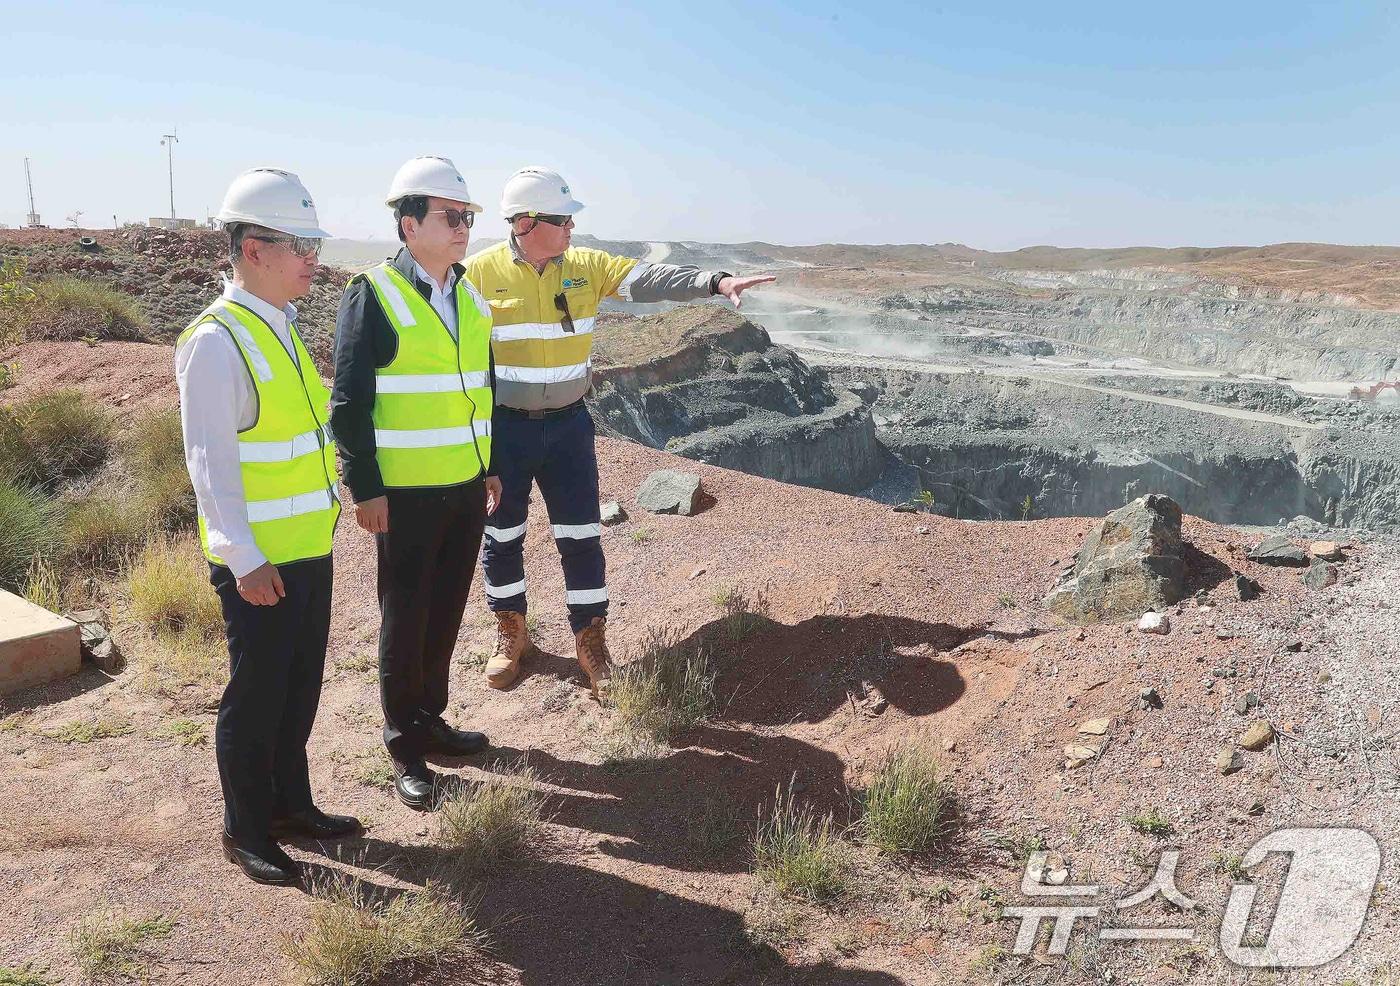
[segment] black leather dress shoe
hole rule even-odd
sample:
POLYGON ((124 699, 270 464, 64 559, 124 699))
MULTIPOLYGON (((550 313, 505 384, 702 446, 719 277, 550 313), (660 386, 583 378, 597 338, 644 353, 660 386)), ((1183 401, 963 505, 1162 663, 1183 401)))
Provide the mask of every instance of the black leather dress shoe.
POLYGON ((293 885, 300 882, 301 876, 300 866, 276 845, 261 846, 255 850, 241 847, 226 833, 221 833, 222 846, 225 857, 239 867, 249 879, 260 884, 279 886, 293 885))
POLYGON ((449 756, 460 757, 470 756, 481 752, 489 748, 489 741, 486 735, 481 732, 457 730, 439 718, 429 722, 426 729, 429 742, 428 752, 449 756))
POLYGON ((364 830, 359 819, 349 816, 327 814, 313 807, 306 810, 288 815, 273 821, 270 829, 274 835, 321 840, 334 840, 359 834, 364 830))
POLYGON ((410 808, 419 811, 431 810, 433 806, 435 788, 438 776, 420 760, 416 764, 404 765, 394 762, 393 767, 395 792, 400 801, 410 808))

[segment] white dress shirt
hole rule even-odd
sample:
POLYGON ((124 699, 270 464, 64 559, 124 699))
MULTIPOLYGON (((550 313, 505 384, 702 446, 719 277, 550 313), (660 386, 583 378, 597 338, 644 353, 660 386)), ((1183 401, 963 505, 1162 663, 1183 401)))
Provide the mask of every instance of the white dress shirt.
POLYGON ((453 338, 457 339, 458 329, 455 288, 458 277, 454 268, 449 267, 444 287, 439 287, 436 280, 414 259, 415 276, 430 287, 429 303, 438 313, 449 330, 453 338))
MULTIPOLYGON (((268 561, 255 542, 249 522, 240 464, 239 431, 254 426, 258 410, 256 392, 237 344, 218 322, 206 322, 177 350, 175 358, 186 460, 201 516, 205 519, 210 550, 224 561, 236 577, 242 577, 268 561)), ((249 309, 265 320, 299 367, 288 325, 297 317, 294 305, 279 309, 226 280, 223 296, 249 309)))

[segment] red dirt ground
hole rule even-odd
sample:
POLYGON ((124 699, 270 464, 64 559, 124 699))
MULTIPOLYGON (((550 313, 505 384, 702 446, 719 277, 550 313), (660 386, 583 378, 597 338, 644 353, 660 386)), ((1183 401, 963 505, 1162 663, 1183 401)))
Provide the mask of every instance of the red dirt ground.
MULTIPOLYGON (((1152 843, 1125 830, 1125 812, 1160 805, 1192 843, 1192 864, 1206 873, 1210 847, 1233 846, 1270 823, 1243 810, 1257 796, 1273 807, 1278 785, 1262 755, 1227 779, 1210 764, 1220 740, 1241 729, 1199 690, 1202 672, 1235 655, 1243 684, 1278 648, 1266 631, 1221 641, 1215 627, 1288 625, 1302 594, 1296 573, 1246 563, 1248 536, 1188 517, 1192 590, 1220 586, 1233 567, 1264 583, 1263 600, 1230 603, 1223 585, 1215 609, 1180 606, 1171 636, 1145 636, 1121 625, 1066 629, 1037 605, 1092 523, 1087 518, 977 524, 896 512, 871 501, 796 487, 696 463, 632 444, 599 439, 603 499, 621 500, 631 519, 606 531, 614 656, 627 660, 647 633, 661 629, 706 643, 721 669, 719 714, 649 766, 604 769, 595 744, 609 716, 590 700, 572 655, 557 557, 537 498, 527 540, 527 565, 542 654, 509 692, 490 692, 470 659, 491 645, 478 582, 460 640, 449 719, 489 732, 497 754, 483 763, 447 765, 468 778, 526 753, 550 787, 551 837, 534 858, 508 865, 471 888, 493 943, 489 958, 418 982, 882 984, 964 981, 972 969, 1015 978, 1028 971, 983 951, 1015 934, 995 910, 1020 884, 1019 864, 986 843, 987 831, 1039 837, 1103 883, 1141 885, 1125 854, 1152 843), (737 805, 746 829, 780 784, 795 776, 801 799, 848 819, 853 796, 886 749, 919 736, 941 745, 956 789, 958 822, 946 847, 912 867, 864 862, 860 892, 833 910, 808 909, 799 940, 775 947, 745 943, 744 923, 757 898, 744 839, 709 855, 687 842, 688 824, 714 803, 737 805), (643 477, 661 467, 699 472, 714 504, 694 517, 650 516, 631 499, 643 477), (767 601, 766 615, 743 640, 729 640, 712 597, 731 586, 767 601), (1099 761, 1067 771, 1063 750, 1081 721, 1101 715, 1115 720, 1099 761), (890 704, 880 715, 860 696, 862 679, 876 683, 890 704), (1140 711, 1135 700, 1140 687, 1157 687, 1166 708, 1140 711)), ((153 980, 193 984, 262 983, 283 974, 280 941, 304 929, 310 898, 247 883, 218 854, 220 800, 211 746, 184 748, 158 735, 163 722, 189 710, 141 691, 131 670, 111 680, 92 668, 65 683, 0 699, 0 712, 34 710, 23 731, 0 732, 0 963, 47 962, 54 975, 75 976, 68 931, 95 908, 174 917, 174 933, 154 947, 153 980), (103 713, 130 717, 135 733, 82 745, 64 745, 41 734, 59 723, 103 713)), ((360 814, 371 827, 365 838, 336 847, 293 847, 317 871, 346 871, 386 891, 421 884, 436 870, 432 820, 355 781, 353 757, 379 744, 376 682, 371 673, 335 667, 373 650, 377 626, 372 542, 346 518, 336 538, 337 585, 331 658, 312 749, 313 784, 323 808, 360 814)), ((166 408, 175 401, 167 346, 44 344, 21 347, 19 396, 55 385, 78 386, 121 407, 166 408)), ((1147 979, 1200 981, 1198 972, 1152 963, 1147 979)), ((207 708, 192 717, 213 729, 207 708)))

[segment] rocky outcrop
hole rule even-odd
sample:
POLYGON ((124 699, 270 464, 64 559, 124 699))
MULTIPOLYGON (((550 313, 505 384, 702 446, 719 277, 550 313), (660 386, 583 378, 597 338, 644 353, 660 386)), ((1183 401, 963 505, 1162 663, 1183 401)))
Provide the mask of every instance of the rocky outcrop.
MULTIPOLYGON (((1046 596, 1045 607, 1068 622, 1084 623, 1127 618, 1176 603, 1184 595, 1184 556, 1181 535, 1182 509, 1169 497, 1151 493, 1119 508, 1094 527, 1077 556, 1076 564, 1046 596)), ((1139 625, 1146 632, 1167 633, 1169 625, 1162 619, 1139 625)))
POLYGON ((843 492, 857 492, 872 483, 884 468, 885 454, 876 439, 874 426, 863 402, 786 348, 773 345, 766 332, 732 311, 717 306, 693 306, 639 318, 612 314, 600 319, 595 346, 595 391, 590 404, 603 431, 687 457, 782 481, 843 492))

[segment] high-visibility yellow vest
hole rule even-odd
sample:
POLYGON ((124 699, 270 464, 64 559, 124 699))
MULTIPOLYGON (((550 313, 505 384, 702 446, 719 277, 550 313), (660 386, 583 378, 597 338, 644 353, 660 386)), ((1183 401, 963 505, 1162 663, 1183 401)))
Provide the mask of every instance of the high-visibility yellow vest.
POLYGON ((384 485, 395 488, 448 486, 466 482, 484 474, 490 465, 492 398, 489 375, 491 320, 489 308, 466 278, 459 278, 455 289, 458 329, 456 340, 434 308, 392 264, 385 262, 364 273, 399 341, 392 362, 376 371, 376 396, 372 416, 375 428, 376 458, 384 485))
MULTIPOLYGON (((259 549, 274 566, 331 554, 333 533, 340 514, 334 444, 327 429, 329 393, 293 325, 288 330, 295 350, 296 362, 271 327, 253 311, 221 297, 180 334, 176 348, 186 343, 200 325, 214 320, 231 336, 241 354, 257 396, 258 408, 256 423, 239 433, 240 468, 251 531, 259 549)), ((199 515, 199 535, 205 556, 214 564, 225 564, 210 548, 206 520, 199 515)))
POLYGON ((587 248, 571 248, 539 273, 531 264, 516 260, 506 240, 466 259, 467 276, 490 305, 493 318, 492 346, 496 367, 496 402, 503 406, 532 410, 562 407, 579 400, 588 390, 591 373, 591 353, 594 322, 602 299, 614 295, 625 296, 639 261, 587 248), (562 304, 567 307, 572 329, 565 325, 562 304))

